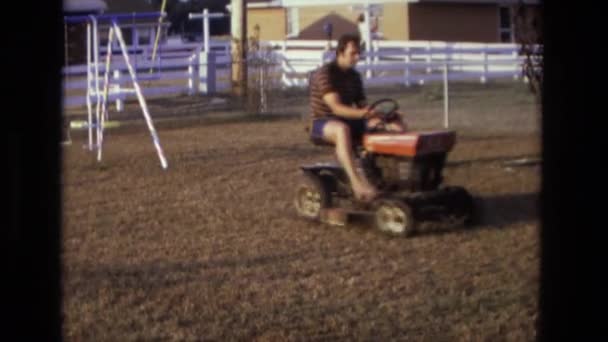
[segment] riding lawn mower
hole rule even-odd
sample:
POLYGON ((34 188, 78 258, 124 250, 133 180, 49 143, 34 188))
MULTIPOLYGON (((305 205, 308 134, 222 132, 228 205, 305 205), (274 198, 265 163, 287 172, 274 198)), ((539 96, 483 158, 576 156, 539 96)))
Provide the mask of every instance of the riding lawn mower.
MULTIPOLYGON (((381 195, 369 203, 356 200, 345 170, 337 163, 316 163, 300 166, 304 176, 295 193, 295 207, 299 216, 308 219, 336 225, 346 225, 351 214, 363 214, 372 215, 376 226, 380 231, 393 235, 410 237, 415 233, 420 222, 436 220, 456 224, 470 225, 475 223, 477 216, 476 201, 466 189, 460 186, 451 186, 443 184, 443 171, 448 153, 452 150, 456 142, 456 132, 448 129, 424 131, 388 132, 379 127, 364 133, 361 141, 353 143, 354 154, 359 166, 374 186, 379 190, 381 195)), ((372 104, 371 108, 377 113, 384 124, 388 123, 394 116, 399 106, 393 99, 382 99, 372 104)))

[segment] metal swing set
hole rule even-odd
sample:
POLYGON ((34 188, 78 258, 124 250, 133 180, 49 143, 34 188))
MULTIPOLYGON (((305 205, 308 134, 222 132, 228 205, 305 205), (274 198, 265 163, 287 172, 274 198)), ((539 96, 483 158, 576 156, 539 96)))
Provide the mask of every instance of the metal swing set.
POLYGON ((151 61, 154 63, 160 34, 162 19, 167 15, 164 11, 165 0, 160 12, 150 12, 146 13, 95 15, 69 16, 64 18, 66 24, 86 23, 87 51, 87 88, 86 101, 88 112, 88 121, 86 125, 88 129, 88 147, 90 151, 97 150, 97 161, 101 161, 104 135, 104 130, 108 125, 108 102, 110 83, 109 75, 115 41, 117 41, 132 81, 133 88, 120 87, 114 93, 119 96, 129 94, 136 95, 150 133, 163 169, 167 169, 168 164, 155 128, 149 113, 148 107, 139 82, 137 73, 130 58, 128 48, 125 42, 122 31, 118 23, 127 20, 158 18, 158 27, 151 61), (99 22, 109 22, 110 26, 107 41, 107 49, 105 57, 105 67, 103 79, 103 90, 100 83, 99 67, 100 63, 99 58, 99 22), (96 106, 93 116, 93 100, 96 106))

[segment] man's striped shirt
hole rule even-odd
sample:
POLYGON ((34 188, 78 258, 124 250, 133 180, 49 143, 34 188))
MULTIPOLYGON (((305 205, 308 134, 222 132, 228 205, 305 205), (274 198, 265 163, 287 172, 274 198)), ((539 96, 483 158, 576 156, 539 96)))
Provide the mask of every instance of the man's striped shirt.
POLYGON ((324 95, 330 92, 334 92, 338 93, 341 103, 348 106, 360 106, 365 102, 366 98, 363 89, 362 79, 358 71, 353 68, 345 71, 339 68, 335 60, 324 65, 316 71, 312 77, 310 87, 310 97, 311 113, 312 119, 324 117, 331 113, 331 110, 323 99, 324 95))

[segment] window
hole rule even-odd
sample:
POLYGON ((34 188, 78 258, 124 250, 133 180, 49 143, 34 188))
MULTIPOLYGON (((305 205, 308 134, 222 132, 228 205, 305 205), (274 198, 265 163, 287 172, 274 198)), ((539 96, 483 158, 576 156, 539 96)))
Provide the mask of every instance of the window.
POLYGON ((501 6, 499 8, 499 31, 500 41, 504 43, 509 43, 513 41, 512 28, 511 11, 511 7, 501 6))
POLYGON ((297 37, 299 34, 299 13, 298 8, 290 7, 288 7, 287 10, 287 17, 286 15, 287 21, 287 37, 297 37))

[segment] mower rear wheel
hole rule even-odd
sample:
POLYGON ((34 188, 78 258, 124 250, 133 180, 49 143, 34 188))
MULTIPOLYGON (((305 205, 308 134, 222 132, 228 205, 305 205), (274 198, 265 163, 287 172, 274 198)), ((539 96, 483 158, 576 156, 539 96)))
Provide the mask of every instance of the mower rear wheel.
POLYGON ((325 180, 317 177, 306 176, 296 189, 295 204, 296 210, 299 216, 309 219, 316 220, 320 219, 322 209, 329 208, 331 205, 331 195, 329 186, 325 180))
POLYGON ((476 202, 472 195, 464 188, 459 186, 453 186, 448 188, 452 195, 452 205, 455 212, 456 216, 462 220, 465 226, 471 226, 476 225, 479 221, 479 206, 476 202))
POLYGON ((415 221, 410 206, 402 201, 396 200, 380 200, 375 206, 375 223, 377 228, 381 231, 388 234, 409 237, 415 232, 415 221))

